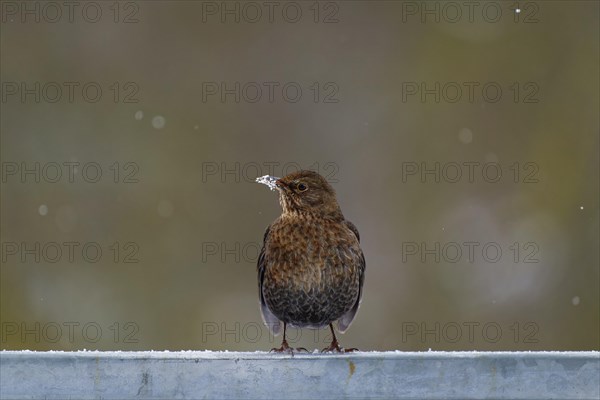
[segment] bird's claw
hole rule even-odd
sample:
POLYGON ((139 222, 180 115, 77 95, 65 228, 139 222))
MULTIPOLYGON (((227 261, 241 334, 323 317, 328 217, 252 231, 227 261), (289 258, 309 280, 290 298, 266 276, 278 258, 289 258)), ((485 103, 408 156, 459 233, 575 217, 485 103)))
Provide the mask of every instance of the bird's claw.
POLYGON ((281 347, 277 348, 272 348, 269 352, 282 353, 290 354, 293 356, 295 351, 296 352, 304 352, 309 353, 309 352, 306 348, 302 347, 293 348, 288 345, 287 341, 283 341, 281 347))
POLYGON ((296 350, 294 351, 300 352, 304 352, 309 353, 311 352, 307 349, 303 347, 298 347, 294 349, 296 350))
POLYGON ((339 346, 338 342, 335 339, 329 346, 321 350, 322 353, 328 352, 333 353, 347 353, 351 352, 360 351, 356 348, 351 348, 347 349, 339 346))
POLYGON ((271 349, 270 352, 283 353, 288 353, 293 355, 293 349, 288 345, 287 341, 284 340, 281 345, 281 347, 277 348, 276 347, 271 349))

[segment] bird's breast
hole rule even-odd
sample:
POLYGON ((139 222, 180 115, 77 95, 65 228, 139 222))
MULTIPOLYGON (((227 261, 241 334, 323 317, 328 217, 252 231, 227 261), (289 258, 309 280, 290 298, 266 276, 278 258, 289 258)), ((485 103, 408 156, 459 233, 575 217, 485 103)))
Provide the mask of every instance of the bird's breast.
POLYGON ((267 277, 274 285, 297 286, 305 291, 316 290, 325 290, 332 285, 336 286, 349 279, 353 280, 357 279, 356 261, 359 257, 358 241, 352 232, 341 222, 312 218, 305 218, 282 217, 271 226, 269 242, 265 245, 265 257, 267 261, 267 277))

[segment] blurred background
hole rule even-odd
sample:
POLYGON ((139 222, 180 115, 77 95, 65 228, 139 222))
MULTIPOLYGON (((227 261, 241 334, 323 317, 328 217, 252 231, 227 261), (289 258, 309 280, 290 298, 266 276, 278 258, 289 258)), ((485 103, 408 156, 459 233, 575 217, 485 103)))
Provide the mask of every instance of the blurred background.
MULTIPOLYGON (((344 215, 358 226, 368 267, 362 305, 350 330, 339 338, 342 345, 368 350, 594 350, 600 349, 599 234, 599 3, 586 1, 518 2, 429 2, 351 1, 244 2, 156 1, 78 3, 5 1, 1 11, 1 243, 1 349, 64 350, 267 350, 281 343, 262 326, 258 305, 256 261, 265 228, 281 213, 276 193, 253 181, 264 174, 280 176, 300 168, 317 170, 335 186, 344 215)), ((330 339, 327 331, 291 330, 288 338, 296 346, 323 348, 330 339)))

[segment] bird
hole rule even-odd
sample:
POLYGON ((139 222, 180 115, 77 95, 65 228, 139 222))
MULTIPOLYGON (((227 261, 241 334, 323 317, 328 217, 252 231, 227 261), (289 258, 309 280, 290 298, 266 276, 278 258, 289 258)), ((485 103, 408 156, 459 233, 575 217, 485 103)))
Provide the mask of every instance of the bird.
POLYGON ((273 190, 278 190, 282 214, 270 224, 264 233, 263 242, 257 264, 260 312, 264 323, 276 337, 283 331, 282 347, 270 349, 274 352, 291 353, 307 349, 303 348, 292 349, 286 340, 286 327, 320 329, 329 326, 332 336, 332 343, 321 351, 343 353, 355 351, 359 349, 339 347, 332 322, 337 322, 339 333, 345 333, 357 314, 362 298, 366 264, 364 255, 361 249, 359 231, 353 223, 345 219, 337 200, 334 190, 324 177, 311 170, 299 170, 281 178, 266 175, 255 180, 260 183, 266 184, 273 190))

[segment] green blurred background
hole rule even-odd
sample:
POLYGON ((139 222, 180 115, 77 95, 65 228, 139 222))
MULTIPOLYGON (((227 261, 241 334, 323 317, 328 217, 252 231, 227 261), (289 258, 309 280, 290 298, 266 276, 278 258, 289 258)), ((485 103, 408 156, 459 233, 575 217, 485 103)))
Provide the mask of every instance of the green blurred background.
MULTIPOLYGON (((182 349, 267 350, 280 343, 264 329, 259 315, 255 264, 264 229, 280 212, 276 194, 252 181, 257 175, 290 173, 298 167, 316 169, 332 182, 345 215, 358 226, 368 266, 362 307, 341 344, 367 350, 599 350, 599 3, 594 1, 478 2, 471 10, 461 3, 369 1, 267 3, 160 1, 82 3, 70 12, 62 2, 2 2, 1 38, 1 298, 2 349, 178 350, 182 349), (438 175, 420 173, 439 165, 438 175), (474 165, 472 180, 465 165, 474 165), (102 96, 92 101, 99 86, 102 96), (455 179, 458 164, 463 175, 455 179)), ((293 345, 320 349, 329 341, 327 331, 289 331, 293 345)))

